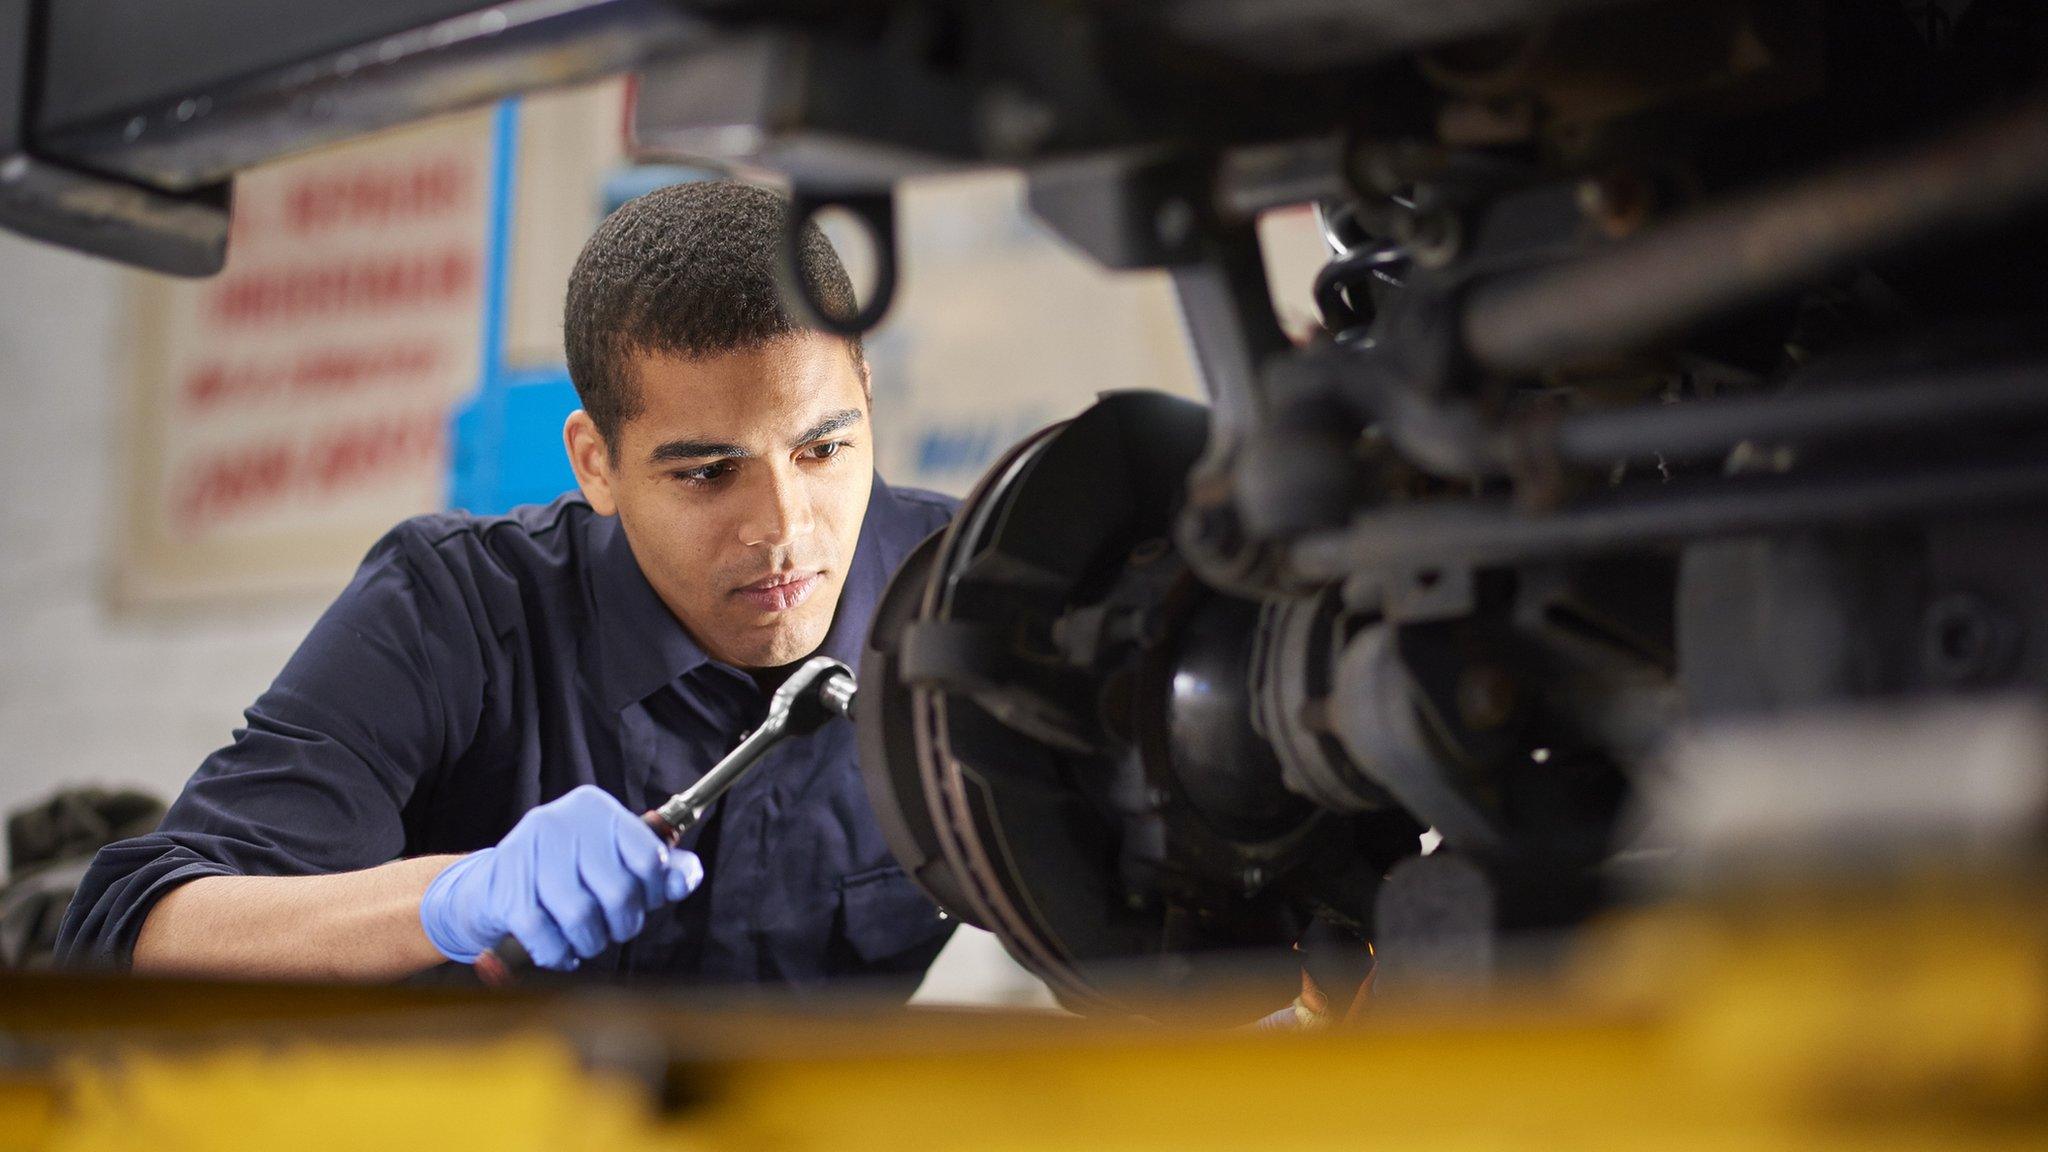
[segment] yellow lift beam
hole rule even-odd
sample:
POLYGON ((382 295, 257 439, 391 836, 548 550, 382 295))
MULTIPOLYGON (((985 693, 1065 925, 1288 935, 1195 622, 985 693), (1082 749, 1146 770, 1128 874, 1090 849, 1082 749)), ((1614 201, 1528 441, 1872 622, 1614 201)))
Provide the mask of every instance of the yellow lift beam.
POLYGON ((2048 1146, 2048 922, 2039 888, 1928 884, 1906 893, 1791 892, 1629 918, 1589 931, 1563 974, 1489 1000, 1380 1010, 1359 1028, 1315 1033, 1223 1032, 974 1014, 704 1013, 630 994, 482 996, 441 992, 223 987, 20 977, 0 986, 9 1072, 0 1085, 0 1151, 135 1152, 139 1149, 454 1151, 701 1149, 746 1152, 873 1152, 1413 1148, 2041 1149, 2048 1146))

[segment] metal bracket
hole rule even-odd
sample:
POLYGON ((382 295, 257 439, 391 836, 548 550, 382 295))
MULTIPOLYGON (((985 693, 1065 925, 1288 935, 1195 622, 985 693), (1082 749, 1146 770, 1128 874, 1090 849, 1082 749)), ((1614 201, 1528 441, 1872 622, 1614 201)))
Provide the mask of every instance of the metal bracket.
POLYGON ((875 192, 829 193, 799 188, 792 194, 780 273, 783 291, 810 324, 826 332, 853 340, 877 327, 892 304, 898 279, 898 266, 893 192, 886 190, 875 192), (834 314, 817 299, 814 285, 804 273, 802 254, 807 227, 820 211, 838 207, 861 221, 873 246, 875 262, 874 283, 852 316, 834 314))
POLYGON ((33 51, 39 39, 31 0, 0 0, 0 226, 18 234, 161 272, 196 278, 218 272, 225 262, 229 225, 230 184, 225 181, 182 194, 172 194, 54 163, 30 151, 27 137, 35 75, 33 51))

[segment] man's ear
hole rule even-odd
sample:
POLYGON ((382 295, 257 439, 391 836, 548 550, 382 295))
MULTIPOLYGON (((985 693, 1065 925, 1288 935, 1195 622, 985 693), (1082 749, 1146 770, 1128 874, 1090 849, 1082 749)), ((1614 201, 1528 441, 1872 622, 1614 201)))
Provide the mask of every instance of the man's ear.
POLYGON ((570 414, 565 424, 563 434, 565 449, 579 487, 594 510, 601 515, 614 515, 618 509, 613 489, 613 463, 609 447, 593 421, 584 410, 579 409, 570 414))

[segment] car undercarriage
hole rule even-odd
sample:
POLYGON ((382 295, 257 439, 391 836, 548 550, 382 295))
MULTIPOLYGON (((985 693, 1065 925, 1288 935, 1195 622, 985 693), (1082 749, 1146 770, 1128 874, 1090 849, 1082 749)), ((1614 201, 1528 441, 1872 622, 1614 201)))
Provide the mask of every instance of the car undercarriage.
POLYGON ((1209 403, 1122 392, 1014 447, 894 580, 859 668, 863 773, 897 858, 941 907, 994 934, 1073 1009, 1162 1015, 1227 993, 1264 1006, 1293 995, 1302 965, 1390 990, 1489 975, 1614 907, 1766 873, 1881 875, 1904 859, 1994 871, 2039 855, 2040 698, 2048 678, 2048 87, 2048 13, 2022 0, 1919 4, 1877 0, 1178 0, 804 3, 799 0, 521 0, 488 8, 405 0, 347 7, 279 2, 255 34, 236 25, 240 4, 0 3, 0 109, 0 225, 144 266, 191 276, 220 266, 235 172, 272 156, 525 89, 636 67, 635 137, 649 154, 717 158, 786 176, 801 220, 836 208, 866 225, 882 263, 862 316, 818 321, 854 333, 883 321, 896 280, 894 183, 915 174, 991 164, 1022 169, 1035 216, 1105 267, 1169 273, 1209 403), (1323 330, 1300 341, 1277 322, 1256 223, 1264 211, 1313 204, 1329 253, 1313 287, 1323 330))

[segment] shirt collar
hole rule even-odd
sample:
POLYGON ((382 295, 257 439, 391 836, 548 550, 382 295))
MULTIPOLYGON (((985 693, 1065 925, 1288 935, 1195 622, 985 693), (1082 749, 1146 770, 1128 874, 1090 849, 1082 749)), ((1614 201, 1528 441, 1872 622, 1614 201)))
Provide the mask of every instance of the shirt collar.
MULTIPOLYGON (((616 516, 593 516, 590 530, 594 570, 592 577, 601 650, 602 700, 614 712, 644 699, 686 675, 708 666, 740 673, 711 659, 677 620, 644 575, 616 516)), ((897 505, 888 487, 877 474, 872 482, 867 512, 830 629, 817 651, 856 668, 870 619, 890 574, 881 538, 897 505)))
POLYGON ((685 674, 711 662, 709 658, 677 620, 644 575, 616 516, 593 516, 591 531, 593 566, 592 580, 599 634, 603 702, 614 711, 641 700, 685 674))
POLYGON ((859 538, 832 622, 816 653, 837 659, 857 672, 870 621, 892 574, 892 566, 882 539, 899 510, 892 492, 876 473, 872 483, 868 506, 859 538))

